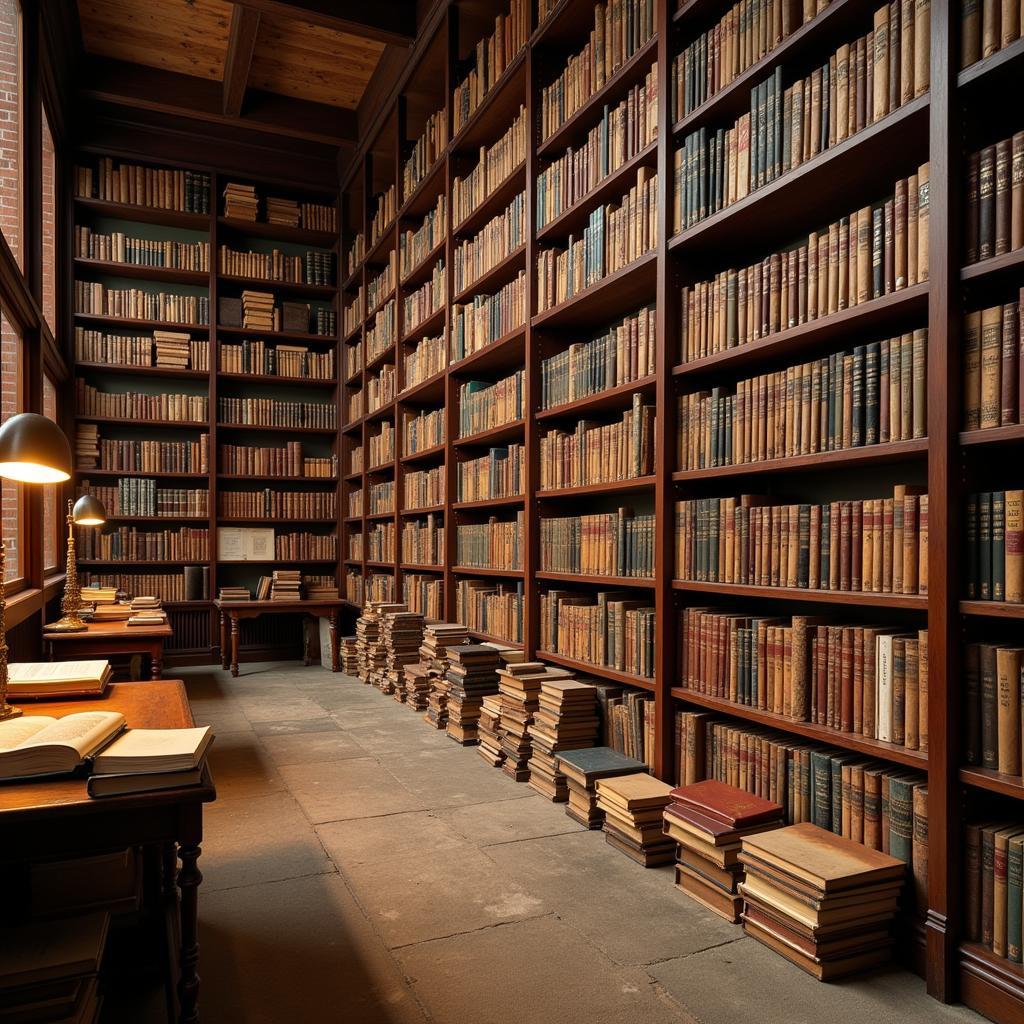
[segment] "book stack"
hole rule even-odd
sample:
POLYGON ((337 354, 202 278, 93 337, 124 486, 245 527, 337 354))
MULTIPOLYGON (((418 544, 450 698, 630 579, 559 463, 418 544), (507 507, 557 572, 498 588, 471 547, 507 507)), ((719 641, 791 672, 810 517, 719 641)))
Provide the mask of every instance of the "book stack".
POLYGON ((673 862, 675 843, 664 835, 662 828, 663 811, 670 801, 671 786, 646 774, 630 774, 597 780, 597 806, 605 815, 603 826, 606 842, 644 867, 652 867, 673 862))
POLYGON ((155 350, 155 365, 160 368, 185 369, 190 368, 191 350, 191 339, 187 333, 154 330, 153 335, 155 350))
POLYGON ((90 621, 98 623, 105 622, 128 621, 133 615, 130 605, 126 603, 111 603, 107 604, 97 604, 89 617, 90 621))
POLYGON ((523 662, 508 666, 498 671, 499 683, 503 762, 501 766, 503 771, 518 782, 528 781, 529 777, 528 763, 531 750, 528 729, 533 720, 533 714, 539 706, 540 682, 547 668, 542 662, 523 662))
POLYGON ((715 780, 707 780, 672 790, 672 801, 664 810, 664 832, 677 842, 676 887, 710 910, 733 923, 739 923, 743 900, 738 886, 743 879, 743 870, 738 860, 742 837, 782 826, 784 810, 781 805, 715 780))
MULTIPOLYGON (((8 665, 8 685, 10 697, 15 700, 32 699, 52 699, 83 696, 101 697, 112 677, 112 670, 107 660, 87 660, 38 663, 12 663, 8 665)), ((0 1012, 0 1022, 4 1018, 0 1012)))
POLYGON ((562 751, 556 754, 557 769, 565 777, 568 799, 565 809, 569 817, 590 829, 597 829, 603 826, 605 819, 604 811, 598 806, 597 793, 597 780, 646 772, 648 766, 643 762, 627 756, 607 746, 562 751))
POLYGON ((102 586, 96 585, 83 587, 81 594, 83 602, 99 605, 116 603, 117 598, 117 588, 113 586, 102 586))
POLYGON ((100 441, 98 424, 80 423, 77 429, 75 446, 76 466, 81 469, 97 469, 100 464, 100 441))
POLYGON ((468 633, 466 627, 456 623, 434 623, 425 627, 423 644, 420 649, 420 656, 427 669, 431 684, 426 720, 437 729, 445 729, 447 722, 447 679, 448 659, 447 652, 450 647, 468 643, 468 633))
POLYGON ((307 600, 313 601, 334 600, 338 599, 339 595, 339 589, 336 583, 332 583, 319 581, 310 581, 308 578, 304 583, 306 596, 307 600))
POLYGON ((806 822, 743 838, 739 858, 746 877, 739 887, 743 896, 743 928, 748 934, 820 980, 829 981, 889 962, 892 942, 890 932, 906 870, 903 862, 806 822))
POLYGON ((223 192, 225 217, 233 219, 245 220, 254 222, 257 220, 258 200, 254 186, 228 182, 223 192))
POLYGON ((387 613, 384 617, 382 632, 386 653, 386 678, 382 689, 387 693, 393 693, 400 702, 405 702, 407 692, 404 683, 404 666, 419 660, 419 648, 423 638, 424 617, 416 612, 404 610, 387 613))
POLYGON ((341 671, 348 675, 357 676, 359 672, 358 638, 354 636, 346 636, 339 639, 339 652, 341 671))
POLYGON ((242 327, 259 331, 271 331, 275 330, 274 294, 248 290, 242 291, 242 327))
POLYGON ((403 669, 404 679, 405 701, 406 705, 416 711, 425 711, 428 706, 428 701, 431 688, 431 681, 426 665, 421 661, 415 661, 404 665, 403 669))
POLYGON ((165 625, 168 617, 162 607, 161 599, 156 596, 137 596, 130 603, 130 616, 127 621, 128 626, 140 627, 144 626, 165 625))
POLYGON ((529 785, 553 802, 565 802, 569 799, 568 782, 558 767, 557 758, 562 751, 591 747, 597 742, 600 721, 597 715, 596 690, 589 682, 570 678, 571 672, 557 677, 552 669, 542 680, 539 706, 529 730, 531 742, 531 755, 529 763, 529 785))
POLYGON ((273 570, 270 599, 276 601, 289 601, 300 600, 302 596, 302 585, 301 572, 297 570, 273 570))
POLYGON ((496 695, 488 695, 483 698, 477 728, 479 743, 477 751, 487 764, 493 767, 502 767, 506 757, 503 747, 503 731, 501 725, 502 703, 503 699, 500 693, 496 695))
POLYGON ((449 666, 446 675, 448 684, 447 707, 448 712, 447 735, 462 745, 472 745, 478 742, 477 727, 483 696, 498 694, 499 677, 497 673, 500 663, 498 652, 494 647, 484 644, 466 644, 448 649, 449 666))
POLYGON ((381 601, 369 601, 364 607, 363 614, 356 620, 356 632, 359 663, 359 676, 365 684, 380 685, 386 669, 387 654, 383 638, 383 617, 390 612, 402 612, 408 610, 405 604, 393 604, 381 601))
POLYGON ((300 211, 299 204, 294 200, 281 197, 267 196, 266 201, 266 218, 268 223, 292 227, 298 227, 300 222, 300 211))
POLYGON ((5 926, 0 933, 0 1019, 12 1022, 67 1022, 71 1024, 91 1024, 98 1019, 102 1000, 97 991, 98 972, 106 944, 110 915, 106 910, 85 915, 5 926))

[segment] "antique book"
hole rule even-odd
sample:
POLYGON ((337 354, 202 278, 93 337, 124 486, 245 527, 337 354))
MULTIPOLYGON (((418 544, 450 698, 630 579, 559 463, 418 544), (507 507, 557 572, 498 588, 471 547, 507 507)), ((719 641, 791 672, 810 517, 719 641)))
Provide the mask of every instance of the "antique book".
POLYGON ((103 693, 113 673, 107 660, 90 660, 41 663, 13 663, 8 666, 8 696, 14 700, 76 696, 97 696, 103 693))
POLYGON ((57 718, 42 716, 26 716, 0 722, 0 778, 13 778, 70 773, 82 765, 126 727, 125 717, 118 712, 91 711, 72 714, 57 718))
POLYGON ((213 738, 211 726, 183 729, 129 729, 115 739, 93 758, 92 769, 94 775, 103 775, 150 772, 176 772, 194 769, 200 765, 213 738))

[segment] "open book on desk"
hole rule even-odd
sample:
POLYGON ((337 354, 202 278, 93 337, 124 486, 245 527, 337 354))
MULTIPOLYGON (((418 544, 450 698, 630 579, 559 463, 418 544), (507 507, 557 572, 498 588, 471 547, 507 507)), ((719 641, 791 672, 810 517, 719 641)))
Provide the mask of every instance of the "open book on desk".
POLYGON ((91 711, 66 715, 59 719, 45 716, 27 716, 0 722, 0 780, 69 773, 74 771, 105 746, 112 738, 125 729, 126 721, 122 713, 111 711, 91 711))

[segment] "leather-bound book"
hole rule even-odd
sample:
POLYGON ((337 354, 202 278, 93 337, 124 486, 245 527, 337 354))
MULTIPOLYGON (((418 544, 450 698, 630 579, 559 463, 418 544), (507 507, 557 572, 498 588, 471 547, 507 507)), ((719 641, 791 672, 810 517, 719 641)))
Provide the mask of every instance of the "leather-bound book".
POLYGON ((783 812, 781 805, 715 780, 708 780, 674 789, 669 793, 673 802, 686 806, 730 828, 739 829, 750 827, 780 818, 783 812))

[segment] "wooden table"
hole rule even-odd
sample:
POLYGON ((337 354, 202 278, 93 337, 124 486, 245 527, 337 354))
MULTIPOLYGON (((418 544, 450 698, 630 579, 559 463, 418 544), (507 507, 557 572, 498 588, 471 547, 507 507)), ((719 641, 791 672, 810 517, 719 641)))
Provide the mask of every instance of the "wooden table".
POLYGON ((149 655, 151 664, 151 679, 161 679, 164 641, 174 636, 170 624, 143 626, 127 626, 127 619, 118 621, 89 623, 86 631, 71 633, 43 631, 43 640, 48 646, 50 660, 80 658, 87 659, 104 658, 110 655, 143 653, 149 655))
MULTIPOLYGON (((337 617, 339 609, 346 606, 347 602, 341 599, 305 600, 293 600, 233 601, 216 599, 214 603, 220 615, 220 645, 223 669, 230 669, 233 676, 238 677, 239 621, 268 614, 291 614, 300 613, 316 617, 328 617, 332 672, 340 672, 337 630, 337 617), (230 662, 228 648, 228 635, 230 629, 230 662)), ((304 646, 306 666, 312 663, 308 650, 304 646)))
MULTIPOLYGON (((92 799, 87 794, 85 777, 67 777, 0 784, 0 876, 10 883, 31 863, 94 856, 140 846, 160 853, 159 863, 163 866, 165 907, 181 939, 171 953, 177 968, 176 999, 179 1024, 198 1024, 198 977, 197 900, 201 875, 197 866, 202 840, 202 805, 217 798, 208 767, 201 785, 157 792, 92 799)), ((194 725, 183 682, 179 679, 111 684, 103 698, 93 700, 27 701, 20 704, 25 715, 61 715, 91 710, 115 710, 125 715, 129 728, 182 728, 194 725)))

